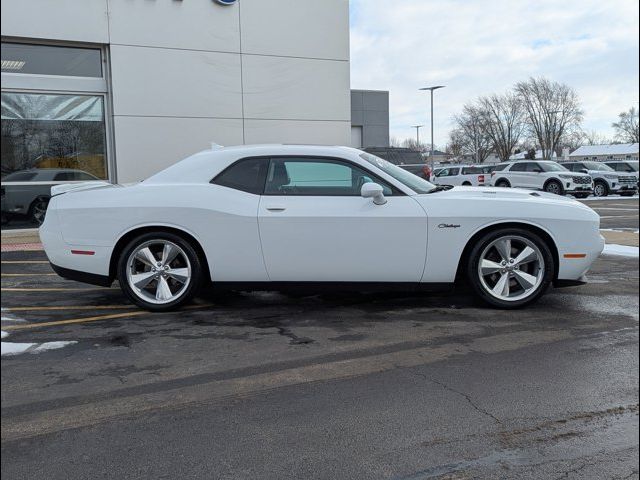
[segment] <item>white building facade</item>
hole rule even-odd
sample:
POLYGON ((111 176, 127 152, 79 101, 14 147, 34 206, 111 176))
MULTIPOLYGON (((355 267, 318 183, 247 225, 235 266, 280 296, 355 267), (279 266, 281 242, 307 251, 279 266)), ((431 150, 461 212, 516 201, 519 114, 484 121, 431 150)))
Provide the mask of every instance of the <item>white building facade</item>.
POLYGON ((122 183, 140 180, 190 154, 209 147, 212 142, 224 145, 271 143, 349 144, 351 140, 349 50, 349 0, 54 0, 3 0, 1 5, 2 61, 2 174, 31 169, 75 170, 122 183))

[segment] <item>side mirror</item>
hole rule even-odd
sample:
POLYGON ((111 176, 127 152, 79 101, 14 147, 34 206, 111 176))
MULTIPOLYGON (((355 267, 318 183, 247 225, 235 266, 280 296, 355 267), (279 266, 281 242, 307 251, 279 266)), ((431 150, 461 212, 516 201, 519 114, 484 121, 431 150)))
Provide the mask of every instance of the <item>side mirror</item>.
POLYGON ((368 182, 363 184, 361 190, 361 196, 364 198, 372 198, 374 204, 379 205, 386 204, 387 200, 384 196, 383 191, 383 187, 376 183, 368 182))
POLYGON ((581 172, 587 174, 589 173, 589 170, 585 169, 581 169, 581 172))

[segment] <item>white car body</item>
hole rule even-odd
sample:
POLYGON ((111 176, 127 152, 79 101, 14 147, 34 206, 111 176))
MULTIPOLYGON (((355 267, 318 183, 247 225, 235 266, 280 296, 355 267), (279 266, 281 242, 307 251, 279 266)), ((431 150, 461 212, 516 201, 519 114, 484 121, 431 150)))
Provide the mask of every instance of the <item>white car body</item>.
POLYGON ((452 165, 437 169, 431 177, 430 181, 437 185, 466 186, 484 186, 489 183, 490 178, 489 167, 485 166, 463 165, 452 165))
POLYGON ((609 194, 617 194, 632 195, 637 193, 637 179, 636 175, 627 173, 617 172, 609 166, 601 162, 591 161, 574 161, 561 164, 572 171, 586 173, 591 176, 594 182, 594 195, 599 196, 605 196, 609 194))
POLYGON ((578 202, 558 196, 513 189, 459 187, 435 193, 417 193, 379 167, 364 158, 360 150, 344 147, 266 145, 222 148, 198 153, 137 184, 128 186, 91 184, 55 189, 40 234, 47 256, 56 270, 64 276, 108 286, 115 278, 114 263, 124 241, 136 232, 165 228, 186 235, 200 246, 205 255, 211 282, 378 282, 432 284, 453 284, 466 246, 475 235, 500 225, 521 226, 533 229, 551 242, 557 262, 554 282, 581 280, 605 245, 599 233, 599 216, 590 208, 578 202), (362 169, 396 189, 383 205, 361 196, 309 196, 253 194, 209 182, 240 158, 293 157, 341 159, 362 169))
POLYGON ((536 190, 547 191, 550 184, 554 183, 562 186, 558 194, 574 194, 587 196, 593 192, 593 181, 588 174, 572 172, 565 169, 558 171, 546 171, 547 168, 563 167, 554 161, 532 160, 526 160, 499 164, 498 168, 507 165, 503 168, 494 170, 491 174, 490 186, 506 186, 536 190))

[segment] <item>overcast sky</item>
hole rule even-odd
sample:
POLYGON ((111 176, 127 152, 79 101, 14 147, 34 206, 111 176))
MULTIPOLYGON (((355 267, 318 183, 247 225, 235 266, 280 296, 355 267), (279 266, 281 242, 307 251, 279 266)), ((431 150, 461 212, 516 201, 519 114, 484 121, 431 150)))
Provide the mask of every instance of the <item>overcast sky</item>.
MULTIPOLYGON (((351 84, 354 89, 390 90, 391 136, 416 138, 411 125, 430 123, 428 92, 418 92, 418 87, 442 84, 448 87, 435 92, 435 144, 445 146, 452 117, 464 103, 482 95, 505 91, 518 81, 534 76, 543 76, 572 85, 580 96, 585 114, 584 128, 612 136, 610 125, 618 113, 638 104, 639 13, 637 0, 351 0, 351 84)), ((428 139, 427 126, 421 138, 428 139)))

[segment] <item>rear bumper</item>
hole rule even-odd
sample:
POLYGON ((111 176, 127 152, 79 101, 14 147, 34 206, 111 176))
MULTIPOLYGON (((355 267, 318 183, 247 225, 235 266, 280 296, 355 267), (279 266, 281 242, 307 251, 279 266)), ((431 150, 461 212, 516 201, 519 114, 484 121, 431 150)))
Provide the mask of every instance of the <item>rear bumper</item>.
POLYGON ((69 269, 50 263, 53 270, 60 276, 67 279, 89 284, 107 287, 110 287, 113 282, 113 279, 107 276, 90 273, 69 269))

